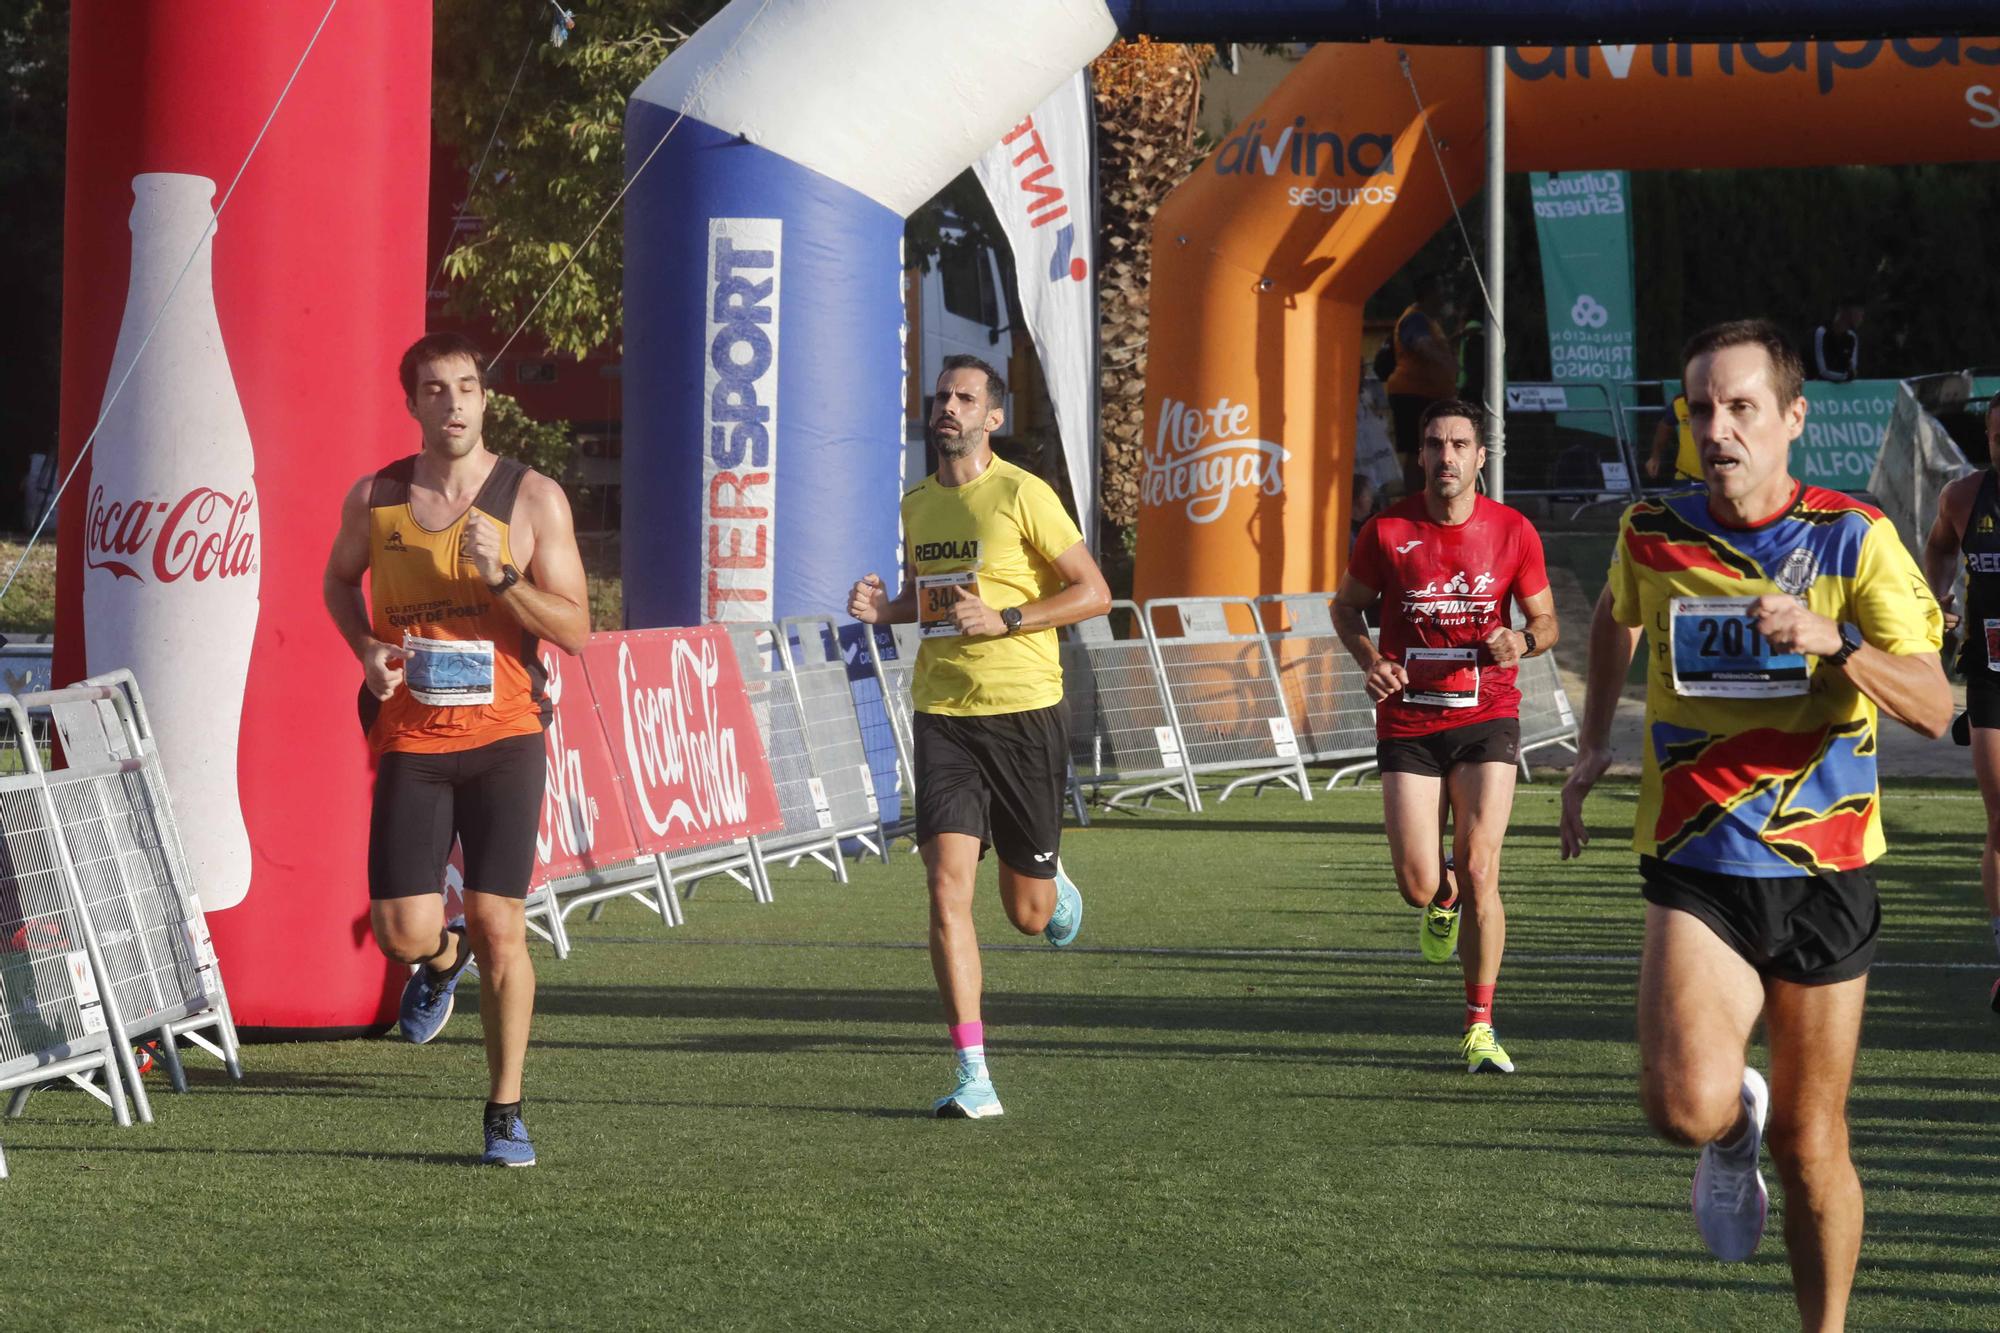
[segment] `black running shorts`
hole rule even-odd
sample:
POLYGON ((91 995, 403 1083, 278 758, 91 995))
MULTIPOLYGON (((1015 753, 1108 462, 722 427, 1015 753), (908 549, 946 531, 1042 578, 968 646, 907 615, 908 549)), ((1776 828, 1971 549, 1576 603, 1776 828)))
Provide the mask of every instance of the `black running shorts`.
POLYGON ((396 899, 440 892, 454 836, 462 843, 466 890, 524 900, 536 865, 535 851, 546 773, 544 738, 540 733, 512 737, 477 748, 447 753, 388 752, 380 757, 375 781, 370 830, 369 883, 371 900, 396 899))
POLYGON ((1068 733, 1066 704, 1041 709, 983 716, 959 716, 918 712, 914 719, 916 838, 920 845, 940 833, 961 833, 980 838, 982 855, 990 844, 1001 862, 1022 875, 1047 879, 1055 877, 1067 769, 1068 733))
POLYGON ((1673 865, 1655 857, 1640 857, 1644 896, 1649 902, 1697 917, 1763 976, 1804 985, 1830 984, 1849 980, 1867 973, 1877 946, 1881 922, 1878 892, 1867 869, 1773 878, 1739 876, 1673 865))
POLYGON ((1967 676, 1966 693, 1966 706, 1972 728, 2000 728, 2000 673, 1995 673, 1982 664, 1967 676))
POLYGON ((1460 764, 1495 763, 1516 764, 1519 752, 1519 723, 1517 718, 1497 718, 1414 737, 1378 738, 1378 771, 1418 774, 1441 777, 1460 764))

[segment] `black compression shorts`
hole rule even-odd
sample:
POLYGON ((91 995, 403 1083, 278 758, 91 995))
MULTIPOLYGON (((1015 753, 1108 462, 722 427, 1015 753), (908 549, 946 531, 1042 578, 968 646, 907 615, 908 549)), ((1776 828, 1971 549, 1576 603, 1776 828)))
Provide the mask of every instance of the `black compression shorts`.
POLYGON ((369 885, 371 900, 394 899, 441 892, 445 867, 455 837, 462 844, 466 890, 519 899, 526 898, 536 863, 535 849, 547 768, 542 734, 515 736, 477 748, 445 753, 388 752, 379 757, 370 824, 369 885))

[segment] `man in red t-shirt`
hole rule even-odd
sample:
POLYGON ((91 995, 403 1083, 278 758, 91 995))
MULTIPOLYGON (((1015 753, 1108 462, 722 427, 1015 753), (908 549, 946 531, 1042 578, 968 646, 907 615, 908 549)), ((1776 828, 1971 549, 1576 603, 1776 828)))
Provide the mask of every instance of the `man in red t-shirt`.
POLYGON ((1498 885, 1499 850, 1510 817, 1519 749, 1517 663, 1554 647, 1558 630, 1539 536, 1523 514, 1477 495, 1475 483, 1486 459, 1479 428, 1481 408, 1448 399, 1430 406, 1422 416, 1420 457, 1425 489, 1372 518, 1359 533, 1334 603, 1334 623, 1342 641, 1366 674, 1366 688, 1375 705, 1386 826, 1398 888, 1408 902, 1424 911, 1419 937, 1424 958, 1443 964, 1459 943, 1461 894, 1470 900, 1460 956, 1467 999, 1461 1053, 1469 1072, 1512 1072, 1513 1065, 1495 1038, 1492 1010, 1506 926, 1498 885), (1438 837, 1448 811, 1454 830, 1453 855, 1441 868, 1438 837), (1363 614, 1380 601, 1380 647, 1369 638, 1363 614), (1522 630, 1508 628, 1508 599, 1518 602, 1527 620, 1522 630))

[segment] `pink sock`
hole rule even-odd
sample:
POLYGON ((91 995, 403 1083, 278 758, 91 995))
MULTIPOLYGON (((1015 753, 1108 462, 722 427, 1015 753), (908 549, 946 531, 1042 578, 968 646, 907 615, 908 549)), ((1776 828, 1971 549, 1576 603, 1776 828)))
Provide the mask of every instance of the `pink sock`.
POLYGON ((949 1031, 955 1051, 963 1051, 969 1048, 983 1048, 983 1022, 974 1022, 951 1025, 949 1031))

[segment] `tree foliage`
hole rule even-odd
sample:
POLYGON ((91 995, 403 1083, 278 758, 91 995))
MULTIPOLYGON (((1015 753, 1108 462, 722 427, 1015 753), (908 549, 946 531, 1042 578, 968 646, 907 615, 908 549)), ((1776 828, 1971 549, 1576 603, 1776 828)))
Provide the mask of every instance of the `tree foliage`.
MULTIPOLYGON (((545 0, 435 0, 434 131, 470 173, 492 136, 493 148, 467 197, 465 212, 478 223, 450 252, 444 267, 453 309, 511 330, 556 278, 624 184, 624 114, 629 96, 675 48, 724 5, 722 0, 599 0, 575 7, 578 24, 561 47, 549 39, 553 11, 545 0)), ((528 332, 549 347, 578 357, 617 343, 621 331, 622 220, 614 213, 532 317, 528 332)))
POLYGON ((0 236, 7 237, 7 263, 0 267, 0 308, 9 314, 0 324, 0 401, 6 401, 8 429, 0 434, 0 474, 10 484, 3 490, 11 520, 11 484, 32 452, 54 453, 57 439, 62 265, 62 212, 69 17, 68 0, 0 0, 0 236))
MULTIPOLYGON (((1100 182, 1098 283, 1101 337, 1100 372, 1101 506, 1105 519, 1116 528, 1135 524, 1144 452, 1140 406, 1144 390, 1148 343, 1152 218, 1161 200, 1189 174, 1200 155, 1195 130, 1202 72, 1214 55, 1211 47, 1155 43, 1143 38, 1113 45, 1092 66, 1100 182)), ((1114 540, 1105 541, 1107 555, 1114 551, 1114 540)))
POLYGON ((516 399, 504 393, 489 390, 483 428, 483 439, 492 452, 519 460, 545 475, 563 479, 574 457, 575 445, 566 422, 539 422, 528 416, 516 399))

